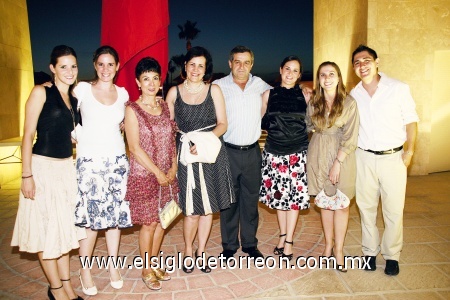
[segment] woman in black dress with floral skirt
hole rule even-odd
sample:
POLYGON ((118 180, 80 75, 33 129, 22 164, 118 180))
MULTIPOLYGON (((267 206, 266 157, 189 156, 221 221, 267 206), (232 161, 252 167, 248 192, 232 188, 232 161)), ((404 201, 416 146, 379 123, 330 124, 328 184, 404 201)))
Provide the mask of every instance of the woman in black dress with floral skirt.
POLYGON ((287 56, 280 65, 281 85, 263 93, 262 120, 262 128, 268 132, 262 160, 262 183, 260 191, 260 201, 269 207, 277 210, 277 216, 280 229, 280 237, 278 245, 274 248, 274 254, 283 256, 290 260, 293 256, 293 237, 300 210, 309 208, 309 197, 307 188, 306 165, 308 142, 305 119, 307 104, 305 97, 309 99, 309 93, 304 92, 297 84, 301 74, 301 62, 297 56, 287 56))

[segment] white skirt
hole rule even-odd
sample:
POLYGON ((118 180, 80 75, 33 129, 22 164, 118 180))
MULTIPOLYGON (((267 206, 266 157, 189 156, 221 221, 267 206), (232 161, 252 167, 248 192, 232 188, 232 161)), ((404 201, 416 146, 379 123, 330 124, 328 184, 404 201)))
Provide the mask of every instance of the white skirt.
POLYGON ((57 159, 36 155, 32 155, 32 165, 33 177, 36 187, 35 200, 26 199, 20 191, 19 206, 12 238, 11 246, 19 246, 19 250, 32 253, 43 252, 43 259, 55 259, 67 253, 73 249, 79 248, 78 240, 82 239, 86 237, 85 229, 75 226, 75 210, 77 190, 76 173, 74 164, 72 158, 62 159, 57 159))

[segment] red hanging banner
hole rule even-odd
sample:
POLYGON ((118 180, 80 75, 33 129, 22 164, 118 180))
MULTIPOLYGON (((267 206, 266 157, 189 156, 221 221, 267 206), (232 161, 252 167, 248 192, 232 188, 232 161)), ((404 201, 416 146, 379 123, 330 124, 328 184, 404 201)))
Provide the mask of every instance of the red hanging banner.
POLYGON ((140 59, 146 56, 150 56, 158 60, 161 66, 162 75, 161 80, 163 84, 167 73, 168 61, 168 33, 169 17, 168 0, 102 0, 102 7, 101 38, 101 45, 109 45, 115 48, 118 52, 120 60, 120 67, 116 83, 118 86, 122 86, 126 88, 130 96, 130 100, 137 100, 139 93, 135 79, 135 67, 140 59))

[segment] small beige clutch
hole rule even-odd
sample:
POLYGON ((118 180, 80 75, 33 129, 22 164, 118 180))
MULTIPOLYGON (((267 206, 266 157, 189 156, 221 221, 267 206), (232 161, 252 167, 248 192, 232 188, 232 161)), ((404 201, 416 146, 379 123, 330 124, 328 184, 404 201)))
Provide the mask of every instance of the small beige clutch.
POLYGON ((159 214, 160 223, 162 228, 165 229, 170 226, 170 225, 178 216, 181 212, 181 210, 176 201, 174 200, 172 192, 172 188, 169 184, 171 199, 162 209, 161 206, 161 191, 162 187, 160 185, 159 200, 159 209, 158 216, 159 214))

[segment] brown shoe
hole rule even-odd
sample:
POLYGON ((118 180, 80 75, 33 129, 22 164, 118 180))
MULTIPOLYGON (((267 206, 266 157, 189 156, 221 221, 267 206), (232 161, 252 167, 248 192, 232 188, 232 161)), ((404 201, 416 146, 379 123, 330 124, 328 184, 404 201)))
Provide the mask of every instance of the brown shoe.
POLYGON ((149 289, 154 290, 160 290, 161 288, 161 284, 158 280, 153 270, 151 269, 150 268, 150 273, 142 277, 142 279, 145 284, 149 289))

